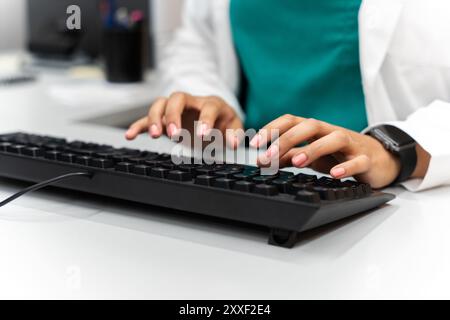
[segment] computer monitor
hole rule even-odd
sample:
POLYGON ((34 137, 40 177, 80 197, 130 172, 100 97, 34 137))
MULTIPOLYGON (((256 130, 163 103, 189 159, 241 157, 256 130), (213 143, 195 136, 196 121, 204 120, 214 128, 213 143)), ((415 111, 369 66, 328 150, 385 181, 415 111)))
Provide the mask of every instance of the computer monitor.
MULTIPOLYGON (((100 12, 100 0, 27 0, 28 32, 28 48, 30 52, 41 57, 58 58, 70 58, 81 55, 91 58, 97 58, 101 52, 102 24, 102 20, 100 12), (68 17, 67 8, 71 5, 78 5, 81 10, 81 30, 68 30, 66 23, 68 17)), ((116 0, 117 7, 126 7, 130 10, 138 9, 143 12, 147 21, 149 22, 150 6, 149 0, 116 0)), ((148 39, 148 46, 149 65, 151 65, 153 60, 153 43, 151 36, 150 23, 147 23, 145 30, 146 35, 145 39, 148 39)))

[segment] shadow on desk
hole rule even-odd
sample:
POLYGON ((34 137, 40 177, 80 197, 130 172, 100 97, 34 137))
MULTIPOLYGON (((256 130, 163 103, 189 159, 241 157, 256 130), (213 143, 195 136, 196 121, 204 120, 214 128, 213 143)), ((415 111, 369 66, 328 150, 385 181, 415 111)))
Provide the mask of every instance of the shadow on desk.
MULTIPOLYGON (((54 223, 67 222, 74 219, 81 219, 92 222, 143 232, 157 236, 186 241, 199 245, 240 252, 245 254, 283 261, 290 263, 305 264, 309 258, 331 260, 338 258, 367 236, 393 214, 398 208, 393 205, 387 205, 377 210, 360 214, 302 233, 298 243, 293 249, 286 249, 267 245, 268 232, 266 228, 175 210, 147 205, 51 187, 29 195, 11 204, 16 210, 9 210, 5 207, 0 209, 0 220, 15 221, 25 223, 54 223)), ((9 192, 13 193, 29 185, 15 180, 1 178, 2 198, 9 192)))

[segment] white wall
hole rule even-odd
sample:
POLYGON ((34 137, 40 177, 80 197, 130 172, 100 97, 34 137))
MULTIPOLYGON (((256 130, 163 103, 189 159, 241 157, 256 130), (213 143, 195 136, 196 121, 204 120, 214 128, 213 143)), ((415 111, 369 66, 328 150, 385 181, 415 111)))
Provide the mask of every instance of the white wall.
POLYGON ((25 8, 25 0, 0 0, 0 50, 11 49, 19 49, 24 48, 25 42, 25 25, 26 27, 25 18, 26 13, 25 8))

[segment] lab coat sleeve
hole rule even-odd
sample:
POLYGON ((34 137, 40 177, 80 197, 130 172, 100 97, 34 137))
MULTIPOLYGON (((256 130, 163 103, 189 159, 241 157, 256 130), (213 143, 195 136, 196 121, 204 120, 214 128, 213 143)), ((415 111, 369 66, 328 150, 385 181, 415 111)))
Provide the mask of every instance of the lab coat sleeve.
POLYGON ((423 179, 411 179, 401 184, 410 191, 419 191, 439 186, 450 184, 450 103, 437 100, 426 107, 421 108, 413 113, 404 121, 395 121, 387 123, 397 127, 407 133, 428 152, 431 156, 429 167, 425 176, 423 179))
POLYGON ((162 82, 162 87, 163 95, 168 96, 172 93, 179 91, 188 93, 193 95, 204 96, 213 95, 218 96, 225 100, 236 112, 241 119, 245 117, 241 108, 235 93, 231 87, 221 78, 218 65, 217 48, 216 38, 212 21, 213 13, 213 7, 210 0, 187 0, 184 5, 182 26, 176 33, 170 45, 166 48, 160 63, 159 69, 162 82))

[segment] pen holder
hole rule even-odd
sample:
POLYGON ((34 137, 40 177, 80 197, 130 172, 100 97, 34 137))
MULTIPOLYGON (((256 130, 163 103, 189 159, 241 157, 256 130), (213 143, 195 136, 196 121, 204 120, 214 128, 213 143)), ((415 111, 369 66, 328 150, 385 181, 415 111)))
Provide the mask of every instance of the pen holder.
POLYGON ((140 82, 143 80, 144 66, 144 43, 142 27, 135 27, 137 28, 127 29, 117 28, 105 29, 103 35, 103 54, 105 66, 105 73, 107 81, 114 83, 131 83, 140 82))

